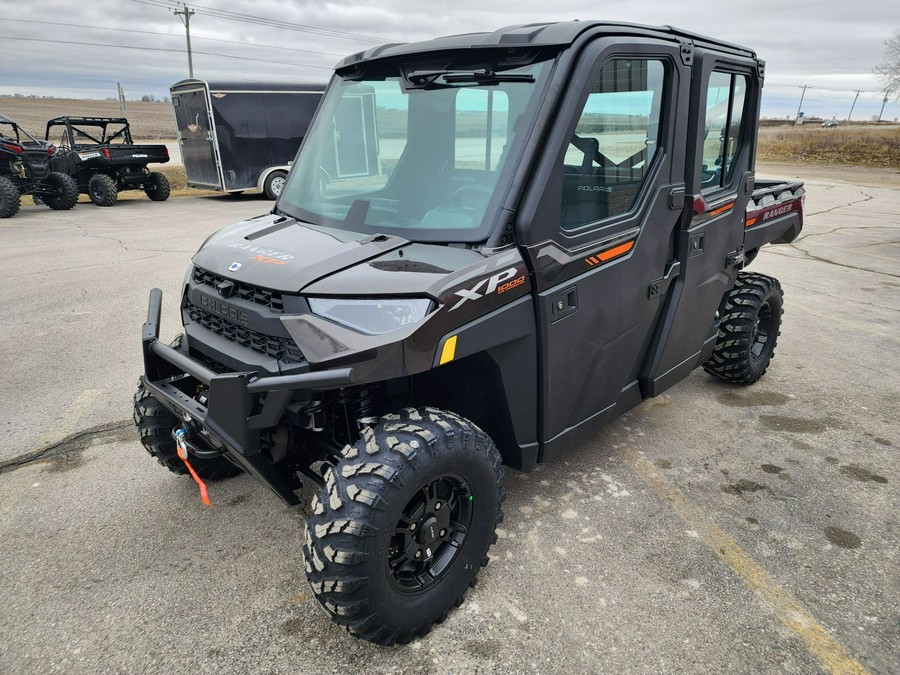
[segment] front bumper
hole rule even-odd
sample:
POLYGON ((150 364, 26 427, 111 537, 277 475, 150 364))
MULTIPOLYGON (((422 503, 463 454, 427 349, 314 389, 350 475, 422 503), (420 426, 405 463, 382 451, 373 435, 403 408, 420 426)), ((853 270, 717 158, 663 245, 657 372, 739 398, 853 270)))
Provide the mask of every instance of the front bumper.
POLYGON ((261 450, 261 435, 263 431, 277 425, 296 391, 312 392, 340 388, 355 383, 353 368, 341 368, 290 375, 259 377, 256 371, 217 374, 187 354, 159 341, 162 290, 155 288, 150 292, 147 322, 142 327, 144 374, 141 379, 143 386, 165 406, 181 419, 200 425, 208 434, 222 445, 224 454, 233 462, 262 481, 289 504, 297 504, 299 500, 283 476, 261 450), (174 385, 177 380, 182 384, 186 374, 208 388, 206 406, 174 385))

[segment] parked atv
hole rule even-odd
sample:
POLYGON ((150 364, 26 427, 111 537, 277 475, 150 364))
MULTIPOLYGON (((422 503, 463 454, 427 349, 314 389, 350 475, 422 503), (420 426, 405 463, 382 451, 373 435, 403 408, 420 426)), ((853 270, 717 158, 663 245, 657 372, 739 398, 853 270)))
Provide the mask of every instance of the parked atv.
POLYGON ((67 175, 50 170, 50 165, 57 150, 53 145, 36 139, 11 119, 0 115, 0 218, 12 218, 20 209, 20 195, 31 195, 36 204, 45 204, 55 210, 69 210, 77 203, 78 191, 74 180, 67 175))
POLYGON ((74 178, 79 192, 87 194, 93 203, 99 206, 111 206, 116 203, 119 191, 142 189, 152 201, 164 201, 170 197, 170 186, 165 174, 149 171, 148 164, 169 162, 168 148, 163 144, 151 145, 135 145, 132 139, 129 121, 125 118, 78 117, 64 116, 48 120, 45 137, 47 141, 54 140, 60 149, 52 161, 53 168, 74 178))
POLYGON ((677 384, 698 367, 727 382, 749 386, 769 368, 781 325, 783 294, 777 279, 745 270, 764 245, 791 243, 802 229, 803 183, 755 180, 755 152, 764 65, 752 50, 671 28, 593 22, 522 25, 360 52, 339 63, 272 213, 221 230, 206 240, 193 258, 179 302, 185 335, 173 346, 158 341, 162 292, 153 289, 143 335, 144 371, 135 400, 135 419, 144 447, 167 468, 203 479, 247 471, 289 504, 298 504, 302 478, 321 486, 311 505, 303 551, 313 595, 334 621, 357 637, 383 644, 409 642, 443 619, 475 582, 503 516, 503 464, 524 472, 586 442, 602 425, 677 384))

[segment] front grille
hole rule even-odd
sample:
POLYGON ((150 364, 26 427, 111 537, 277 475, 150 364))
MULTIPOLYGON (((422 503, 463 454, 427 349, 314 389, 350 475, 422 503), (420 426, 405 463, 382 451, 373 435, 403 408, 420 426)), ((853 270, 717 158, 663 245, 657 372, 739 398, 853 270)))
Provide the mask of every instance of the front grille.
POLYGON ((274 312, 282 313, 284 309, 282 293, 277 291, 257 287, 233 280, 226 280, 225 278, 202 269, 196 266, 193 271, 193 279, 194 283, 208 286, 215 289, 222 283, 227 281, 234 284, 235 290, 234 297, 243 299, 268 308, 274 312))
POLYGON ((217 334, 248 348, 276 359, 294 363, 302 362, 303 356, 300 350, 290 339, 266 335, 234 323, 216 315, 210 313, 194 305, 188 305, 188 312, 190 319, 217 334))

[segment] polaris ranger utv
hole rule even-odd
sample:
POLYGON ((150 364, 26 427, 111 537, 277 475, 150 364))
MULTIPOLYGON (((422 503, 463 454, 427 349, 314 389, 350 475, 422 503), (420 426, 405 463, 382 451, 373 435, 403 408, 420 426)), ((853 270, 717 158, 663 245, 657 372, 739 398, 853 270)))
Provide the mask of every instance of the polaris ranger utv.
POLYGON ((57 152, 57 148, 49 143, 37 140, 10 118, 0 115, 0 218, 10 218, 19 212, 21 195, 31 195, 36 204, 45 204, 55 210, 67 210, 73 208, 77 201, 78 193, 76 183, 66 174, 50 171, 52 158, 57 152))
POLYGON ((75 117, 64 116, 48 120, 45 135, 47 142, 56 137, 60 150, 52 160, 53 170, 65 173, 76 181, 79 193, 87 194, 94 204, 100 206, 112 206, 116 204, 119 191, 142 189, 152 201, 166 201, 170 195, 170 185, 165 175, 148 169, 149 163, 165 163, 169 161, 168 149, 164 144, 135 145, 132 139, 129 121, 125 118, 75 117))
POLYGON ((724 381, 750 385, 763 375, 772 357, 782 317, 782 290, 774 278, 743 271, 765 243, 790 243, 801 230, 802 183, 756 182, 753 165, 764 63, 747 49, 670 28, 591 22, 527 25, 360 52, 340 62, 273 212, 221 230, 203 243, 184 279, 181 307, 184 335, 169 346, 159 341, 161 291, 153 289, 143 335, 144 371, 135 400, 135 420, 146 449, 169 469, 203 480, 248 471, 293 505, 304 476, 323 486, 311 502, 303 550, 312 591, 331 618, 356 636, 384 645, 409 641, 443 619, 477 577, 502 518, 502 463, 525 472, 589 438, 603 424, 676 384, 698 366, 724 381))

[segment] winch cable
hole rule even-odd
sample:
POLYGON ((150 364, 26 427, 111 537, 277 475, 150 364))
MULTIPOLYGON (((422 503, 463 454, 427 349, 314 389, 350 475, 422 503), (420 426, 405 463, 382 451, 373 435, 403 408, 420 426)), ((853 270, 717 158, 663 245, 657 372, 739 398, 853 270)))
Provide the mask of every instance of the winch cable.
POLYGON ((177 454, 185 464, 190 474, 198 485, 202 502, 211 508, 214 508, 208 495, 208 490, 206 484, 199 476, 191 465, 188 459, 188 452, 187 447, 184 441, 185 433, 184 429, 179 429, 175 434, 177 446, 177 454))

